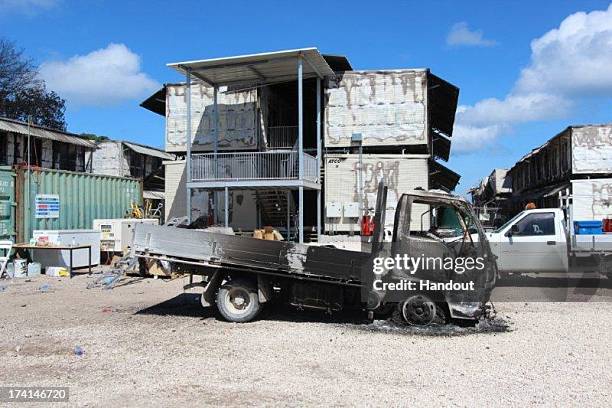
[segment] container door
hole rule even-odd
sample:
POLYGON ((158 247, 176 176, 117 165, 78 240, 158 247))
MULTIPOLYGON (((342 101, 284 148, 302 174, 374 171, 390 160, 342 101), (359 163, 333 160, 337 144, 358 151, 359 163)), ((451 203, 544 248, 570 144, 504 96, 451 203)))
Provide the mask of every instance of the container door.
POLYGON ((10 240, 14 242, 16 237, 15 226, 15 210, 16 206, 15 199, 15 175, 11 170, 5 169, 0 169, 0 240, 10 240))

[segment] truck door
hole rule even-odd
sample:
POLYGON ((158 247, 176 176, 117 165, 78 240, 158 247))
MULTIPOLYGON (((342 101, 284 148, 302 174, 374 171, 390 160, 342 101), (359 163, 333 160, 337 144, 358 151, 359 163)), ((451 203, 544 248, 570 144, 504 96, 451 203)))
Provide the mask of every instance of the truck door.
POLYGON ((560 239, 561 232, 555 220, 555 212, 533 212, 527 214, 510 225, 503 235, 501 244, 500 270, 511 272, 566 272, 567 265, 566 243, 564 239, 560 239))

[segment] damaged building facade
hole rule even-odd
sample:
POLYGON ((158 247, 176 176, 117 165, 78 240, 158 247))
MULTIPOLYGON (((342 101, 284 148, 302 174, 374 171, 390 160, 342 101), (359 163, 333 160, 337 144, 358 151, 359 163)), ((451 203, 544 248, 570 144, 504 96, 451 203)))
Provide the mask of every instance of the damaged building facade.
POLYGON ((91 164, 92 171, 97 174, 122 177, 130 177, 142 180, 143 184, 143 198, 154 201, 155 206, 164 201, 165 175, 164 162, 175 160, 175 155, 153 147, 132 142, 111 140, 96 141, 96 150, 90 153, 89 160, 91 164))
POLYGON ((82 172, 92 172, 91 163, 88 159, 90 153, 96 149, 96 144, 72 133, 60 131, 5 118, 0 118, 0 166, 27 166, 28 162, 34 167, 82 172), (29 158, 28 155, 28 138, 29 142, 29 158))
MULTIPOLYGON (((523 210, 528 203, 533 203, 539 208, 557 208, 561 206, 560 195, 572 195, 574 211, 574 218, 580 220, 594 220, 609 217, 612 213, 612 123, 611 124, 589 125, 570 126, 540 146, 534 149, 513 165, 505 175, 503 184, 511 187, 511 196, 507 196, 504 190, 504 197, 492 197, 491 206, 504 208, 509 217, 523 210)), ((472 192, 474 204, 481 207, 491 197, 488 190, 476 187, 472 192)))
POLYGON ((266 224, 277 227, 284 235, 301 242, 315 237, 324 231, 359 232, 361 219, 373 206, 378 181, 382 178, 390 181, 390 189, 397 197, 388 201, 388 212, 393 212, 400 193, 414 188, 453 190, 460 177, 439 162, 448 160, 459 89, 424 69, 355 71, 346 57, 321 54, 315 47, 295 50, 168 64, 185 76, 185 83, 168 84, 141 104, 145 108, 166 117, 165 151, 179 155, 183 159, 166 165, 166 216, 206 217, 210 223, 226 224, 236 229, 251 230, 266 224))

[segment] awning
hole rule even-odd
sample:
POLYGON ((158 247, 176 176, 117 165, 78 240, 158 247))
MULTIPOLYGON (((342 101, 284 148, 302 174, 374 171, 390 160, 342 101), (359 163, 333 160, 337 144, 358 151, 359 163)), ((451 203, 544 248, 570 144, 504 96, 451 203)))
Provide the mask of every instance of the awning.
POLYGON ((429 123, 431 129, 448 137, 452 137, 456 111, 457 107, 459 92, 459 88, 429 72, 427 76, 428 88, 428 105, 430 118, 429 123))
POLYGON ((297 78, 297 60, 300 55, 303 59, 303 78, 319 76, 318 77, 334 76, 334 72, 324 58, 315 47, 306 48, 237 56, 172 63, 167 65, 184 74, 190 72, 194 77, 198 78, 212 86, 222 86, 236 84, 270 83, 293 80, 297 78))
POLYGON ((565 184, 557 185, 559 186, 549 188, 544 194, 543 197, 547 197, 558 196, 558 193, 571 187, 569 183, 563 183, 565 184))
MULTIPOLYGON (((29 133, 32 137, 36 137, 56 141, 82 146, 89 149, 95 149, 96 145, 91 141, 85 139, 75 134, 68 133, 37 126, 32 124, 30 127, 29 133)), ((4 131, 28 136, 28 127, 27 123, 4 118, 0 118, 0 131, 4 131)))
POLYGON ((162 116, 166 116, 166 86, 164 85, 161 89, 156 92, 141 103, 140 106, 146 109, 158 114, 162 116))
POLYGON ((440 134, 435 131, 433 133, 433 156, 437 158, 441 159, 447 162, 450 156, 451 146, 451 141, 447 138, 440 134))
POLYGON ((461 176, 448 168, 433 160, 429 161, 430 168, 429 172, 430 178, 430 184, 429 189, 441 189, 447 191, 453 191, 456 187, 459 181, 461 176))
POLYGON ((144 146, 128 142, 123 142, 124 145, 136 152, 145 155, 157 157, 166 160, 171 160, 175 159, 175 156, 171 154, 149 147, 144 146))
POLYGON ((145 199, 164 200, 165 198, 165 194, 164 192, 156 191, 150 191, 147 190, 143 191, 143 198, 145 199))

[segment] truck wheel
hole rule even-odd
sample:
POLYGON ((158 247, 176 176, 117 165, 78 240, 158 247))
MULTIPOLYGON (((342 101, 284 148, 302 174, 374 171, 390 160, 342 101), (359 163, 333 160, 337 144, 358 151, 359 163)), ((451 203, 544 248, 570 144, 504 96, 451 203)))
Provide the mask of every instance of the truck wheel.
POLYGON ((252 320, 257 316, 261 309, 258 297, 257 290, 253 285, 246 281, 238 279, 226 282, 220 287, 217 294, 216 303, 220 314, 227 320, 233 322, 247 322, 252 320))
POLYGON ((419 294, 410 297, 400 305, 402 316, 406 322, 412 325, 428 325, 434 322, 436 315, 436 305, 430 298, 424 295, 419 294))

